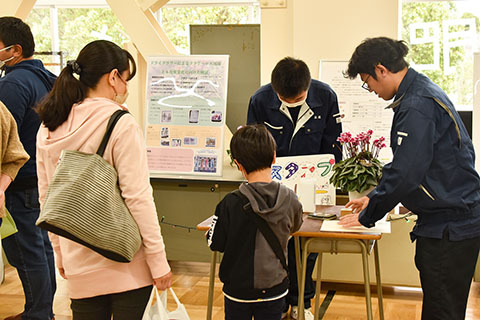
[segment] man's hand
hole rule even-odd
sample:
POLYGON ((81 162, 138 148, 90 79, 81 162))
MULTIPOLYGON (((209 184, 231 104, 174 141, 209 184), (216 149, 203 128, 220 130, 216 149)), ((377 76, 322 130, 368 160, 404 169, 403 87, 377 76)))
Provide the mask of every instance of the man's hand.
POLYGON ((158 290, 162 290, 160 291, 166 290, 166 289, 171 287, 172 281, 172 273, 170 272, 165 275, 159 278, 154 279, 154 283, 158 290))
POLYGON ((358 214, 364 209, 368 206, 369 200, 370 199, 366 196, 365 196, 358 199, 355 199, 348 202, 345 206, 347 208, 352 208, 352 212, 358 214))
POLYGON ((359 213, 368 206, 369 200, 370 199, 366 196, 363 197, 358 199, 351 200, 344 206, 347 208, 352 208, 352 214, 348 214, 340 218, 340 220, 339 224, 344 227, 350 227, 361 226, 360 222, 358 221, 359 213))
POLYGON ((353 214, 348 214, 344 216, 340 217, 340 219, 339 224, 344 227, 348 228, 349 227, 361 226, 360 221, 359 223, 358 218, 359 214, 355 214, 351 213, 353 214))

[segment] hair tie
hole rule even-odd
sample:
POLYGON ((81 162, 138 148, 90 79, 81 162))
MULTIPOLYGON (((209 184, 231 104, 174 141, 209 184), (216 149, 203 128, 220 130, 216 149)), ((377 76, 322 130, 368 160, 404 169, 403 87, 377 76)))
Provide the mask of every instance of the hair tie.
POLYGON ((67 60, 67 65, 71 67, 72 71, 72 75, 78 80, 80 80, 80 74, 82 70, 80 66, 77 62, 76 60, 69 60, 68 62, 67 60))

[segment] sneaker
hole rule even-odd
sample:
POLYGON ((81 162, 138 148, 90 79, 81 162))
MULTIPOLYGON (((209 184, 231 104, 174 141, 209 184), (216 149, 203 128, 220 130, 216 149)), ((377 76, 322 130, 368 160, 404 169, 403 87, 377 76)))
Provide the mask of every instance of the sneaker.
MULTIPOLYGON (((314 316, 312 312, 311 313, 311 308, 304 310, 304 319, 307 320, 314 320, 314 316)), ((298 308, 297 306, 293 306, 292 309, 290 316, 293 319, 298 319, 298 308)))

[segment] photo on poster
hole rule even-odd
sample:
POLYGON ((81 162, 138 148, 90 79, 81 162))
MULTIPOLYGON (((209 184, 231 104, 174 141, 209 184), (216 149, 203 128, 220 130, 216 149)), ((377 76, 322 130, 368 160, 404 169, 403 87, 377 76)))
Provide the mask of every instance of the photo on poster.
POLYGON ((217 170, 217 156, 212 156, 196 155, 194 158, 194 172, 198 172, 215 173, 217 170))
POLYGON ((199 121, 199 110, 189 110, 189 123, 198 123, 199 121))
POLYGON ((161 122, 164 123, 168 123, 172 121, 172 111, 170 110, 162 110, 161 115, 161 122))
POLYGON ((169 140, 167 139, 161 139, 161 146, 169 146, 170 144, 169 140))
POLYGON ((206 138, 205 147, 209 147, 214 148, 216 147, 216 138, 214 137, 208 137, 206 138))
POLYGON ((211 120, 213 122, 221 122, 222 120, 222 112, 220 111, 212 111, 211 120))
POLYGON ((177 139, 173 138, 171 142, 172 142, 171 146, 174 147, 181 147, 181 139, 177 139))
POLYGON ((162 127, 161 130, 161 138, 169 138, 169 128, 167 127, 162 127))
POLYGON ((198 138, 196 137, 184 137, 184 142, 183 142, 185 146, 190 146, 197 145, 198 143, 198 138))

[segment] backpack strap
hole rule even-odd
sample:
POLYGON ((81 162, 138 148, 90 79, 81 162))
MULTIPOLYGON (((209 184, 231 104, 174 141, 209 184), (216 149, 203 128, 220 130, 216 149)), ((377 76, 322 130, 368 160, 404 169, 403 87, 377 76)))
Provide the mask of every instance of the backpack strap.
POLYGON ((258 229, 262 234, 266 240, 269 244, 275 254, 280 261, 287 274, 289 273, 284 252, 278 239, 268 224, 267 221, 254 212, 249 201, 247 197, 237 190, 233 192, 242 200, 242 206, 245 212, 256 224, 258 229))

